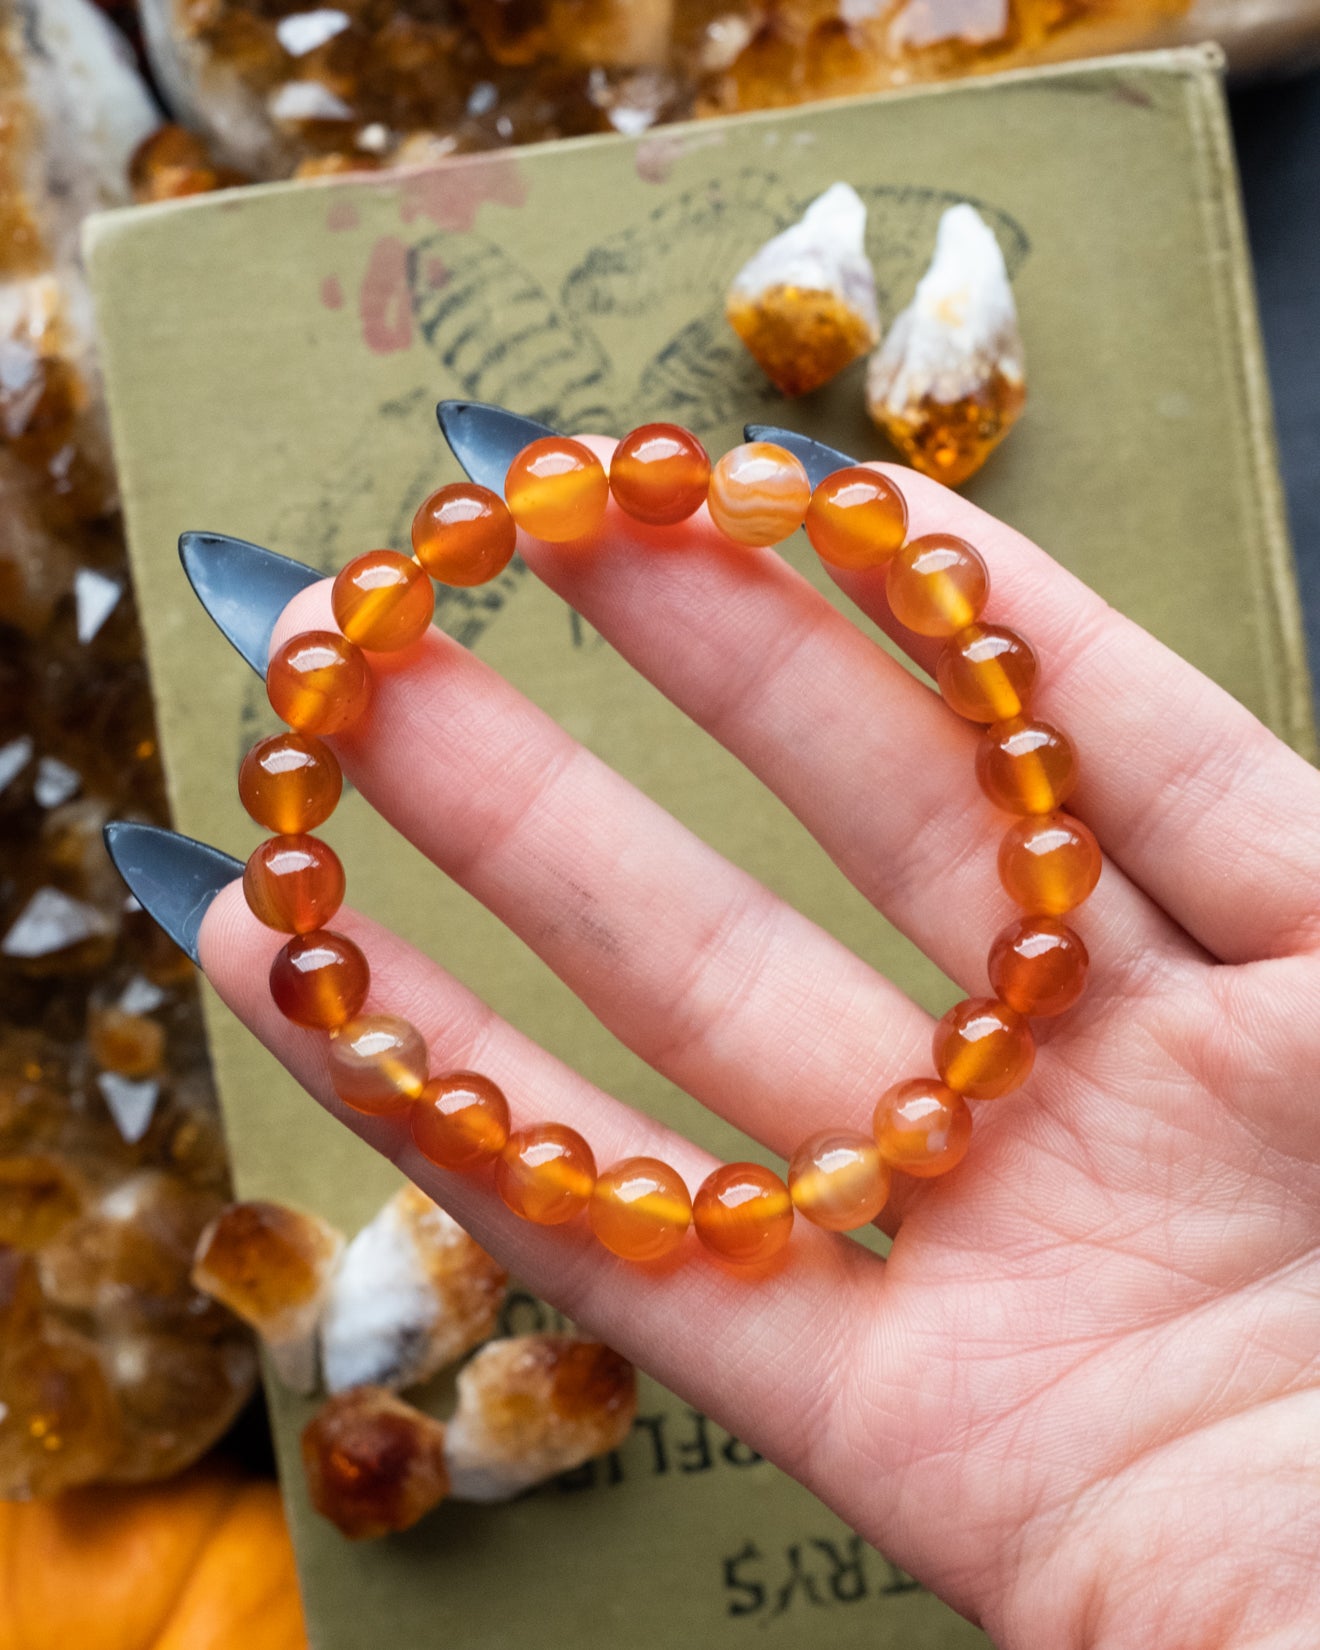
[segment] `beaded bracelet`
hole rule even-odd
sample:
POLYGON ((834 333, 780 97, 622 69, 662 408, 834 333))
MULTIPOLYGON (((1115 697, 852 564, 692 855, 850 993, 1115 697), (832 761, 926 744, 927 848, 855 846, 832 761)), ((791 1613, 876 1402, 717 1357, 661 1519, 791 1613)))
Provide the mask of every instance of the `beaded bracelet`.
POLYGON ((384 548, 355 558, 335 578, 331 602, 339 630, 304 632, 283 645, 269 663, 270 704, 293 731, 259 741, 242 762, 238 789, 249 814, 276 835, 251 854, 243 878, 248 905, 262 923, 292 936, 271 965, 270 986, 276 1005, 291 1022, 328 1031, 330 1081, 344 1104, 371 1115, 408 1110, 413 1139, 425 1158, 449 1171, 473 1171, 493 1163, 498 1194, 524 1220, 554 1226, 587 1211, 595 1236, 618 1256, 644 1262, 670 1255, 692 1225, 703 1245, 726 1260, 756 1266, 786 1246, 796 1213, 829 1230, 844 1231, 873 1222, 887 1200, 892 1170, 923 1178, 945 1174, 965 1156, 973 1123, 967 1100, 991 1100, 1021 1086, 1033 1067, 1034 1043, 1027 1017, 1060 1015, 1080 997, 1089 964, 1083 940, 1059 919, 1089 896, 1102 868, 1098 843, 1084 824, 1059 811, 1076 781, 1075 753, 1064 734, 1028 714, 1038 663, 1027 641, 1010 629, 978 622, 990 589, 986 563, 970 543, 943 533, 907 540, 906 502, 892 481, 862 466, 836 471, 813 490, 798 458, 774 444, 755 442, 732 449, 713 467, 699 440, 676 425, 652 423, 626 436, 606 470, 586 445, 560 436, 533 441, 510 464, 504 497, 469 482, 442 487, 423 502, 412 524, 413 559, 384 548), (1017 817, 1002 840, 998 864, 1003 887, 1026 914, 994 939, 987 966, 994 996, 961 1001, 939 1021, 932 1045, 936 1074, 895 1084, 875 1106, 872 1134, 841 1128, 814 1133, 792 1154, 786 1180, 754 1162, 721 1165, 691 1195, 675 1169, 652 1157, 633 1157, 598 1172, 590 1146, 575 1130, 551 1121, 511 1128, 508 1100, 491 1080, 470 1071, 431 1078, 421 1032, 399 1016, 361 1012, 371 982, 367 959, 351 940, 324 927, 342 903, 346 878, 336 854, 310 832, 330 817, 343 787, 337 759, 320 738, 347 730, 365 711, 373 689, 368 654, 406 649, 424 634, 434 614, 430 579, 467 587, 495 578, 515 553, 516 526, 552 543, 580 539, 601 525, 610 495, 627 515, 651 525, 675 525, 706 504, 717 529, 742 546, 770 546, 803 525, 820 558, 844 569, 887 567, 886 590, 893 613, 910 631, 944 641, 935 672, 950 709, 983 727, 976 774, 992 803, 1017 817))

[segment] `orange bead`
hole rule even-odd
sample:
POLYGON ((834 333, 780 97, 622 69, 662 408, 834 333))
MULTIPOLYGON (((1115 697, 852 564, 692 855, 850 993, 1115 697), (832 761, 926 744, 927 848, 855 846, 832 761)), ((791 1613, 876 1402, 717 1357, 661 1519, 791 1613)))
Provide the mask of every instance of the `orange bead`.
POLYGON ((906 503, 899 489, 881 474, 861 466, 844 468, 824 478, 813 491, 804 522, 808 539, 823 561, 849 570, 881 566, 901 547, 907 531, 908 516, 906 503))
POLYGON ((958 714, 974 722, 991 723, 1014 718, 1026 709, 1037 674, 1037 659, 1032 649, 1022 637, 1004 627, 974 624, 954 635, 941 651, 935 671, 944 702, 958 714))
POLYGON ((999 850, 998 863, 1001 882, 1009 896, 1030 912, 1045 915, 1064 915, 1086 900, 1096 886, 1102 869, 1102 854, 1090 828, 1068 814, 1057 812, 1023 819, 1008 827, 999 850))
POLYGON ((359 648, 336 632, 310 631, 291 639, 271 659, 267 672, 267 694, 278 716, 300 732, 326 736, 344 731, 360 718, 370 701, 372 681, 367 661, 359 648))
POLYGON ((505 483, 505 499, 516 523, 533 536, 553 543, 577 540, 595 531, 601 524, 609 497, 609 484, 604 468, 589 448, 573 439, 555 436, 536 440, 518 454, 509 468, 505 483))
POLYGON ((430 495, 417 510, 412 523, 411 540, 417 560, 432 578, 450 586, 471 587, 490 581, 506 568, 516 548, 516 525, 507 505, 495 492, 473 483, 464 482, 445 486, 430 495))
POLYGON ((315 738, 290 732, 265 738, 252 747, 241 763, 238 784, 240 798, 249 815, 265 828, 287 836, 313 830, 331 816, 342 793, 342 774, 337 760, 329 748, 315 738))
POLYGON ((712 471, 708 495, 708 508, 716 527, 732 540, 747 545, 766 546, 787 538, 802 524, 811 498, 810 482, 800 461, 785 449, 771 443, 755 442, 735 447, 721 457, 712 471))
POLYGON ((250 911, 266 926, 286 933, 305 934, 321 927, 332 918, 342 903, 346 887, 343 865, 329 845, 311 835, 279 835, 259 845, 250 856, 244 869, 243 888, 250 911))
POLYGON ((449 1170, 471 1170, 497 1157, 508 1140, 510 1128, 509 1106, 503 1092, 490 1080, 473 1072, 458 1072, 428 1082, 410 1113, 411 1131, 416 1146, 429 1161, 449 1170))
POLYGON ((372 1115, 398 1111, 422 1094, 428 1074, 428 1052, 422 1035, 407 1019, 387 1014, 356 1015, 333 1032, 328 1053, 329 1075, 337 1096, 353 1109, 372 1115))
POLYGON ((668 1256, 678 1247, 692 1222, 692 1202, 686 1186, 676 1170, 656 1158, 641 1156, 620 1161, 599 1175, 592 1193, 589 1214, 591 1227, 598 1240, 615 1254, 633 1261, 654 1261, 668 1256))
POLYGON ((852 1130, 831 1130, 814 1134, 800 1145, 789 1163, 788 1185, 794 1208, 815 1224, 834 1231, 846 1231, 870 1224, 884 1207, 890 1188, 890 1175, 872 1138, 852 1130))
POLYGON ((1021 716, 989 726, 981 737, 976 756, 976 775, 989 801, 1006 811, 1024 815, 1042 815, 1056 811, 1073 791, 1077 777, 1076 753, 1067 737, 1050 724, 1021 716))
POLYGON ((972 1114, 963 1096, 931 1076, 902 1082, 886 1091, 877 1104, 872 1122, 881 1160, 904 1173, 923 1179, 944 1174, 961 1162, 968 1149, 972 1131, 972 1114))
POLYGON ((708 1249, 726 1259, 741 1264, 761 1264, 779 1255, 790 1239, 794 1215, 793 1205, 787 1186, 775 1173, 755 1163, 733 1163, 716 1168, 699 1187, 693 1203, 693 1218, 697 1236, 708 1249))
POLYGON ((653 525, 671 525, 690 518, 706 501, 711 473, 710 457, 698 439, 679 425, 658 422, 639 427, 623 438, 610 461, 609 488, 620 508, 632 518, 653 525))
POLYGON ((582 1136, 567 1126, 545 1122, 510 1134, 496 1164, 496 1190, 511 1210, 524 1219, 541 1225, 558 1225, 570 1220, 587 1207, 597 1175, 593 1154, 582 1136))
POLYGON ((909 630, 929 637, 950 637, 972 624, 979 616, 989 593, 989 576, 984 560, 970 544, 950 534, 931 534, 913 540, 896 553, 889 564, 886 587, 889 604, 897 620, 909 630))
POLYGON ((336 621, 345 637, 367 651, 393 652, 415 644, 430 625, 434 611, 434 593, 426 573, 416 562, 393 550, 377 549, 353 559, 337 574, 332 589, 332 606, 336 621))
POLYGON ((365 956, 353 942, 342 935, 327 929, 293 937, 275 957, 270 970, 270 987, 274 1001, 285 1017, 297 1024, 314 1029, 334 1030, 356 1015, 364 1003, 370 985, 370 972, 365 956))
POLYGON ((1035 1046, 1028 1024, 1016 1011, 993 999, 968 999, 952 1007, 936 1026, 933 1043, 935 1065, 943 1082, 968 1098, 982 1100, 998 1097, 1024 1084, 1034 1064, 1035 1046))
POLYGON ((990 985, 1000 999, 1022 1015, 1052 1018, 1072 1007, 1083 992, 1089 967, 1089 955, 1080 937, 1056 917, 1031 917, 1020 920, 1004 929, 992 943, 988 964, 990 985))

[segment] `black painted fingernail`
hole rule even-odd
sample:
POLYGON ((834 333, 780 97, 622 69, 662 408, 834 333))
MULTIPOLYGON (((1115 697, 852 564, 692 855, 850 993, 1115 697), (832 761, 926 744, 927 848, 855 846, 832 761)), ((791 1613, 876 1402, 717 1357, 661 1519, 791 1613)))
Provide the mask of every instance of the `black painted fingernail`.
POLYGON ((544 424, 489 404, 447 399, 437 404, 437 416, 442 433, 469 478, 503 496, 504 481, 512 460, 532 441, 560 433, 544 424))
POLYGON ((185 532, 179 539, 179 556, 191 585, 211 618, 248 664, 265 679, 271 637, 280 614, 294 595, 323 578, 322 574, 290 558, 228 535, 204 532, 185 532))
POLYGON ((104 829, 104 839, 112 861, 138 902, 195 963, 199 962, 197 943, 203 917, 219 891, 244 873, 242 862, 208 845, 163 828, 131 822, 109 822, 104 829))
POLYGON ((744 427, 744 440, 770 442, 785 448, 799 458, 806 470, 813 488, 829 475, 842 468, 855 466, 859 461, 831 447, 791 430, 760 424, 749 424, 744 427))

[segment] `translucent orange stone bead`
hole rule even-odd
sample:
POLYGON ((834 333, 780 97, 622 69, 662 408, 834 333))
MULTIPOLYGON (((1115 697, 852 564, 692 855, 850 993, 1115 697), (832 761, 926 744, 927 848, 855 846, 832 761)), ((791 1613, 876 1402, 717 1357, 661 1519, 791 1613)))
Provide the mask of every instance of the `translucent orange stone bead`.
POLYGON ((270 970, 270 987, 275 1003, 286 1018, 304 1027, 334 1030, 356 1015, 364 1003, 371 981, 368 963, 360 949, 348 938, 331 930, 319 930, 292 938, 277 955, 270 970))
POLYGON ((444 1168, 457 1171, 472 1170, 500 1155, 511 1132, 508 1102, 497 1085, 479 1074, 461 1071, 428 1082, 410 1113, 411 1132, 416 1146, 428 1160, 444 1168))
POLYGON ((385 1014, 358 1015, 341 1025, 332 1036, 328 1054, 329 1075, 336 1094, 350 1107, 369 1114, 383 1114, 401 1109, 422 1094, 428 1075, 428 1052, 420 1031, 404 1018, 385 1014))
POLYGON ((1089 954, 1080 937, 1056 917, 1028 917, 1008 926, 996 937, 991 948, 988 967, 991 987, 1002 1001, 1022 1015, 1052 1018, 1072 1007, 1083 992, 1089 967, 1089 954))
POLYGON ((282 932, 304 934, 324 926, 341 906, 346 886, 343 866, 331 847, 316 837, 300 834, 275 836, 260 845, 248 859, 243 876, 244 893, 250 910, 264 925, 282 932))
POLYGON ((886 1203, 890 1187, 890 1175, 872 1138, 852 1130, 835 1130, 816 1133, 801 1144, 789 1162, 788 1187, 795 1209, 815 1224, 834 1231, 852 1230, 872 1222, 886 1203))
POLYGON ((860 465, 839 470, 823 479, 813 491, 803 523, 809 540, 821 559, 832 565, 849 569, 864 569, 882 565, 901 547, 907 531, 908 516, 906 503, 899 489, 885 477, 860 465))
POLYGON ((534 441, 513 459, 505 480, 505 499, 516 523, 533 536, 552 542, 574 541, 596 530, 602 521, 609 496, 609 485, 605 470, 590 449, 573 439, 555 436, 534 441))
POLYGON ((1056 812, 1017 821, 1005 833, 999 850, 998 865, 1001 882, 1009 896, 1030 912, 1045 915, 1064 915, 1086 900, 1096 886, 1102 869, 1102 854, 1093 833, 1080 821, 1067 814, 1056 812))
POLYGON ((430 495, 416 511, 410 532, 415 557, 431 578, 451 586, 470 587, 490 581, 506 568, 516 549, 516 525, 507 505, 495 492, 474 483, 464 482, 444 486, 430 495))
POLYGON ((872 1123, 881 1160, 902 1172, 922 1179, 942 1175, 958 1165, 967 1152, 972 1132, 972 1114, 963 1096, 933 1077, 904 1081, 888 1089, 877 1104, 872 1123))
POLYGON ((319 826, 333 813, 342 793, 342 774, 337 760, 328 747, 313 737, 292 733, 284 733, 260 740, 243 758, 238 781, 239 797, 250 816, 261 826, 283 835, 302 834, 319 826))
POLYGON ((599 1175, 590 1199, 589 1218, 593 1233, 604 1246, 623 1258, 636 1261, 654 1261, 668 1256, 678 1247, 692 1222, 692 1202, 686 1186, 676 1170, 658 1159, 642 1156, 622 1160, 599 1175))
POLYGON ((300 732, 321 735, 334 735, 353 725, 365 711, 370 700, 372 682, 369 668, 361 650, 341 635, 327 631, 308 631, 288 641, 271 659, 267 672, 267 693, 276 714, 300 732))
POLYGON ((1029 1027, 1020 1014, 995 999, 969 999, 954 1005, 935 1027, 933 1050, 936 1067, 943 1082, 968 1098, 981 1100, 999 1097, 1020 1086, 1028 1078, 1034 1062, 1035 1046, 1029 1027))
POLYGON ((568 1221, 588 1207, 596 1177, 595 1159, 586 1141, 574 1129, 555 1123, 544 1123, 510 1134, 496 1164, 495 1177, 497 1192, 514 1213, 535 1224, 556 1225, 568 1221))
POLYGON ((886 584, 888 600, 895 617, 910 631, 930 637, 951 637, 977 620, 989 593, 989 577, 986 564, 974 547, 953 535, 931 534, 910 541, 890 561, 886 584))
POLYGON ((983 790, 992 803, 1008 812, 1026 815, 1041 815, 1056 811, 1073 791, 1077 777, 1076 753, 1067 737, 1048 723, 1021 716, 990 726, 982 736, 976 755, 976 775, 983 790))
POLYGON ((993 723, 1014 718, 1026 709, 1037 675, 1037 658, 1029 645, 1020 635, 1004 627, 974 624, 954 635, 942 650, 936 665, 937 681, 946 704, 958 714, 974 722, 993 723))
POLYGON ((726 1259, 741 1264, 761 1264, 774 1258, 789 1242, 795 1213, 787 1185, 773 1172, 755 1163, 732 1163, 715 1169, 699 1187, 693 1202, 693 1219, 698 1238, 708 1249, 726 1259))
POLYGON ((430 625, 434 611, 434 592, 426 574, 416 562, 391 549, 376 549, 353 559, 337 574, 332 589, 332 606, 336 622, 346 638, 367 651, 393 652, 415 644, 430 625))
POLYGON ((710 457, 698 439, 680 426, 668 423, 654 423, 638 427, 623 438, 610 461, 609 487, 620 508, 633 518, 652 525, 671 525, 690 518, 706 501, 711 473, 710 457))
POLYGON ((735 447, 721 457, 712 471, 708 495, 709 512, 716 526, 731 540, 753 546, 767 546, 789 537, 802 523, 811 498, 810 482, 800 461, 785 449, 771 443, 755 442, 735 447))

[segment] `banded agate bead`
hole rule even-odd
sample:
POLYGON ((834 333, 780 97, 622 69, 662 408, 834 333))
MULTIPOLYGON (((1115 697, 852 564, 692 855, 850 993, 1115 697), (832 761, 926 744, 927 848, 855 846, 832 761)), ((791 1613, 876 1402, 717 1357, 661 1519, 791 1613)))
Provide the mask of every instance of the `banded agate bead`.
POLYGON ((928 637, 947 638, 967 628, 979 617, 989 593, 989 574, 984 560, 972 545, 950 534, 931 534, 909 541, 890 561, 886 584, 887 599, 896 618, 909 630, 928 637))
POLYGON ((283 645, 271 659, 267 672, 267 692, 272 706, 280 718, 302 733, 331 736, 352 726, 364 712, 371 698, 371 673, 361 650, 341 635, 327 631, 310 631, 295 637, 283 645))
POLYGON ((570 1220, 587 1208, 596 1178, 596 1164, 590 1148, 581 1135, 567 1126, 545 1122, 510 1134, 495 1166, 496 1190, 510 1209, 522 1218, 541 1225, 558 1225, 570 1220))
POLYGON ((270 970, 270 990, 277 1007, 291 1022, 313 1029, 334 1030, 355 1016, 364 1004, 370 984, 370 968, 361 950, 345 936, 330 930, 319 930, 295 937, 276 955, 270 970))
POLYGON ((424 1091, 428 1070, 428 1054, 422 1034, 406 1019, 388 1014, 355 1015, 335 1031, 329 1044, 328 1060, 331 1083, 338 1097, 355 1110, 374 1115, 401 1110, 424 1091))
POLYGON ((516 523, 533 536, 551 542, 575 541, 595 531, 603 520, 610 489, 604 468, 588 447, 570 438, 555 436, 534 441, 514 458, 505 478, 505 499, 516 523))
POLYGON ((1020 1014, 995 999, 968 999, 952 1007, 937 1024, 932 1042, 935 1066, 944 1084, 970 1099, 985 1100, 999 1097, 1019 1087, 1028 1078, 1034 1062, 1035 1047, 1029 1026, 1020 1014))
POLYGON ((1080 820, 1059 811, 1023 819, 1010 826, 1002 840, 998 857, 999 876, 1007 894, 1028 911, 1042 915, 1064 915, 1085 901, 1095 888, 1102 870, 1102 854, 1093 833, 1080 820))
POLYGON ((331 847, 316 837, 299 834, 276 836, 259 845, 246 862, 243 878, 244 895, 250 910, 266 926, 286 933, 305 934, 324 926, 341 907, 346 885, 342 864, 331 847))
POLYGON ((654 1261, 667 1257, 680 1245, 692 1221, 692 1202, 686 1186, 677 1171, 657 1158, 638 1156, 614 1164, 597 1177, 589 1208, 590 1225, 597 1239, 617 1256, 633 1261, 654 1261))
POLYGON ((895 1084, 882 1095, 874 1111, 873 1127, 878 1150, 883 1162, 906 1174, 923 1179, 942 1175, 958 1165, 966 1154, 972 1134, 972 1114, 963 1096, 934 1077, 924 1077, 895 1084))
POLYGON ((329 748, 316 738, 291 732, 262 739, 247 752, 240 767, 238 785, 240 798, 247 812, 260 825, 282 835, 297 835, 313 830, 331 816, 342 794, 342 774, 337 760, 329 748))
POLYGON ((803 523, 809 540, 821 559, 834 566, 855 570, 881 566, 903 545, 908 523, 907 505, 899 489, 883 475, 862 466, 851 466, 830 474, 814 488, 803 523))
POLYGON ((690 518, 706 501, 711 475, 711 461, 701 441, 680 426, 668 423, 652 423, 633 430, 619 444, 610 462, 609 486, 616 503, 630 517, 650 525, 671 525, 690 518))
POLYGON ((455 1171, 469 1171, 497 1157, 504 1148, 510 1133, 510 1113, 505 1095, 494 1082, 474 1072, 457 1072, 428 1082, 411 1110, 410 1121, 413 1140, 423 1155, 438 1166, 455 1171))
POLYGON ((784 1249, 790 1238, 795 1214, 787 1185, 771 1171, 755 1163, 730 1163, 713 1170, 699 1188, 693 1202, 693 1219, 698 1239, 712 1252, 736 1264, 757 1265, 770 1261, 784 1249))
POLYGON ((976 756, 976 774, 983 791, 992 803, 1008 812, 1025 815, 1040 815, 1055 812, 1073 791, 1078 774, 1074 749, 1065 735, 1048 723, 1021 716, 990 726, 981 737, 976 756))
POLYGON ((1014 718, 1026 710, 1037 674, 1037 658, 1028 643, 1016 632, 1000 626, 972 624, 952 637, 941 651, 936 668, 937 681, 946 704, 959 715, 973 722, 992 723, 1014 718))
POLYGON ((449 586, 472 587, 492 580, 510 563, 516 547, 516 525, 507 504, 496 493, 475 483, 463 482, 445 486, 432 493, 417 510, 411 526, 411 540, 417 560, 430 577, 449 586))
POLYGON ((340 569, 332 588, 332 607, 337 625, 347 639, 367 651, 392 652, 411 646, 425 633, 434 614, 434 592, 424 571, 416 562, 390 549, 377 549, 357 557, 340 569))
POLYGON ((888 1199, 891 1177, 873 1139, 853 1130, 824 1130, 801 1143, 788 1165, 788 1187, 794 1208, 813 1223, 832 1231, 846 1231, 865 1226, 875 1219, 888 1199))
POLYGON ((811 498, 810 482, 800 461, 785 449, 771 443, 755 442, 734 447, 719 459, 712 471, 708 495, 709 512, 717 528, 733 541, 751 546, 765 546, 784 540, 801 525, 811 498))
POLYGON ((989 981, 998 998, 1020 1014, 1038 1017, 1055 1017, 1073 1006, 1084 991, 1090 958, 1081 938, 1059 919, 1046 916, 1024 918, 1004 929, 994 940, 989 956, 989 981))

